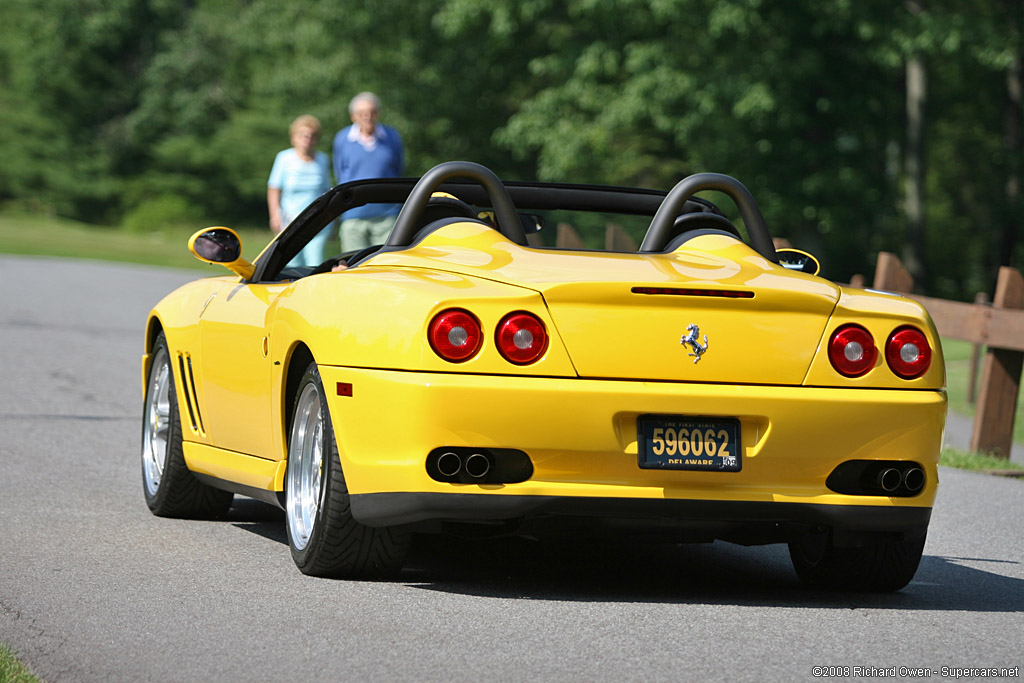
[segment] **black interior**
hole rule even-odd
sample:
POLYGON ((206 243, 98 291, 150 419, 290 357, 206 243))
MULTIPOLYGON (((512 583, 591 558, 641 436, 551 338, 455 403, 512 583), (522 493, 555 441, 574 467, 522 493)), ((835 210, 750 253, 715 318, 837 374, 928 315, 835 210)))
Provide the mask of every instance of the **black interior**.
POLYGON ((698 236, 709 234, 723 234, 742 240, 739 230, 735 226, 728 218, 721 214, 709 212, 695 212, 681 215, 675 221, 667 243, 661 251, 665 253, 670 253, 676 250, 684 243, 698 236))

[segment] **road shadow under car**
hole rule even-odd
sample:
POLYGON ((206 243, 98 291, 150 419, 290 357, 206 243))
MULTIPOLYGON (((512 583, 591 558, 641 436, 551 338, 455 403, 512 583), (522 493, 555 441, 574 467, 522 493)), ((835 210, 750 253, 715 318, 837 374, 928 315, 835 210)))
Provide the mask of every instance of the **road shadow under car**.
POLYGON ((644 544, 607 540, 560 542, 540 542, 516 538, 480 541, 443 537, 422 537, 412 553, 402 577, 421 589, 488 597, 569 601, 690 603, 732 605, 994 612, 1024 612, 1024 579, 1003 575, 1000 570, 1019 573, 1018 562, 994 559, 943 557, 925 554, 913 582, 896 593, 841 592, 806 588, 797 579, 785 545, 744 547, 722 542, 706 544, 644 544))
POLYGON ((279 508, 269 504, 245 497, 236 496, 229 510, 225 519, 236 527, 267 539, 280 543, 287 547, 288 543, 284 511, 279 508))
MULTIPOLYGON (((635 602, 915 610, 1024 612, 1024 580, 1004 573, 1021 573, 1019 562, 992 558, 947 557, 928 554, 928 545, 914 580, 900 592, 879 594, 806 589, 797 579, 784 544, 747 547, 721 542, 702 544, 664 544, 633 542, 627 539, 537 540, 513 536, 479 539, 442 535, 416 535, 404 569, 391 581, 419 589, 501 599, 614 602, 635 602)), ((238 497, 226 518, 234 526, 287 547, 284 512, 270 505, 238 497)))

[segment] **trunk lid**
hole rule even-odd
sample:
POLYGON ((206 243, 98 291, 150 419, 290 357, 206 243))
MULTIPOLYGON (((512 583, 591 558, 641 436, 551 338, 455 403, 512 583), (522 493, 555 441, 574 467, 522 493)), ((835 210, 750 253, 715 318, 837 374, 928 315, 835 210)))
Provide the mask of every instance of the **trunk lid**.
POLYGON ((413 249, 375 258, 374 264, 425 267, 481 277, 532 289, 542 294, 556 329, 553 338, 562 341, 580 377, 741 384, 801 385, 839 296, 839 286, 821 278, 784 269, 733 238, 717 235, 700 236, 671 254, 608 253, 537 249, 515 245, 492 233, 477 236, 480 245, 446 244, 436 233, 413 249))

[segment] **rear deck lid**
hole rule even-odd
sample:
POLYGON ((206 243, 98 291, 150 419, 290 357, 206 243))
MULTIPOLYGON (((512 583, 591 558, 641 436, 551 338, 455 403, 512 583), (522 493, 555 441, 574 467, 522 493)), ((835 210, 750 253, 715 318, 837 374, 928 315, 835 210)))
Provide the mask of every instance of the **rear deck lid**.
POLYGON ((581 377, 747 384, 799 385, 803 381, 839 295, 839 287, 821 278, 784 269, 731 237, 711 234, 694 239, 672 254, 649 254, 563 251, 520 247, 492 232, 475 233, 466 225, 467 238, 449 242, 439 231, 413 249, 373 259, 375 263, 448 270, 534 289, 543 295, 559 337, 581 377))

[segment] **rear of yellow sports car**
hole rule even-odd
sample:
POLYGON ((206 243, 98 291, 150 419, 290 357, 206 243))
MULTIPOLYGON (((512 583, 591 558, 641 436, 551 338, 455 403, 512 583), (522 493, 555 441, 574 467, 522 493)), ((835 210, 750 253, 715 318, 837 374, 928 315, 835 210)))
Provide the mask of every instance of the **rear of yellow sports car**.
MULTIPOLYGON (((389 324, 359 331, 359 345, 348 345, 343 364, 313 350, 325 389, 354 518, 369 527, 509 520, 524 529, 542 531, 564 524, 654 530, 663 538, 797 543, 826 534, 829 548, 862 545, 867 538, 922 543, 938 484, 937 465, 947 407, 940 342, 924 309, 905 297, 856 289, 846 290, 814 276, 786 271, 730 237, 709 235, 672 254, 561 253, 518 247, 488 229, 466 224, 441 230, 401 254, 381 254, 355 272, 328 277, 360 278, 370 288, 386 281, 421 281, 420 296, 410 286, 385 304, 389 324)), ((364 315, 380 317, 379 301, 364 315)))
POLYGON ((401 568, 414 530, 584 534, 610 529, 665 541, 787 542, 798 577, 810 585, 893 591, 909 583, 920 561, 938 482, 937 464, 947 407, 940 342, 925 309, 907 297, 839 286, 805 271, 814 258, 798 253, 781 260, 754 199, 737 180, 716 174, 691 175, 669 191, 503 183, 486 168, 467 162, 448 162, 416 181, 359 181, 339 186, 314 202, 256 261, 244 261, 237 233, 222 227, 194 234, 189 249, 203 261, 222 264, 238 276, 188 286, 158 304, 149 323, 144 369, 143 482, 147 503, 155 515, 218 516, 237 492, 284 506, 290 552, 301 572, 319 576, 378 575, 401 568), (638 252, 594 252, 530 247, 526 237, 545 217, 519 213, 516 209, 587 214, 585 223, 606 211, 650 222, 638 252), (382 201, 405 201, 386 244, 330 258, 314 267, 292 267, 290 260, 325 224, 353 206, 382 201), (747 238, 712 203, 693 197, 704 189, 726 193, 740 212, 747 238))

